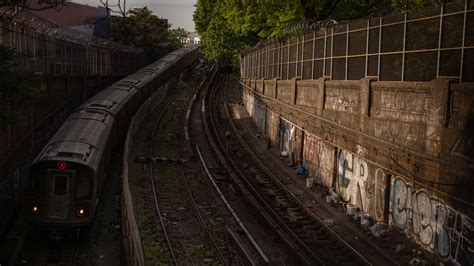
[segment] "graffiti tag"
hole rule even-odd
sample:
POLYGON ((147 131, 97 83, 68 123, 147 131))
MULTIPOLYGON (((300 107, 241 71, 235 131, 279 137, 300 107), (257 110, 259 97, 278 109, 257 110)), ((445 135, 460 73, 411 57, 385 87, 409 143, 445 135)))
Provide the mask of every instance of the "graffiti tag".
POLYGON ((464 265, 472 265, 474 262, 474 223, 470 218, 458 212, 438 199, 432 197, 424 190, 415 190, 411 185, 407 185, 404 180, 400 178, 396 178, 393 183, 393 190, 391 198, 391 216, 393 225, 427 249, 443 258, 457 264, 464 265))

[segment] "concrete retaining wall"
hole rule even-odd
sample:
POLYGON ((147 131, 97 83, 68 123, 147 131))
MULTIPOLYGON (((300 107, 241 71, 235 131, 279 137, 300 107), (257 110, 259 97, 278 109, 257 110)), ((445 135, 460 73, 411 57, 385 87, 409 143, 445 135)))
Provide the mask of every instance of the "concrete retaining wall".
MULTIPOLYGON (((283 150, 289 149, 289 163, 307 166, 311 178, 336 192, 344 203, 354 205, 378 222, 388 223, 390 227, 435 256, 439 261, 458 263, 469 265, 474 263, 474 204, 472 195, 474 166, 473 142, 474 134, 474 84, 465 83, 461 84, 438 79, 430 82, 404 82, 378 81, 366 78, 356 81, 332 81, 323 78, 316 80, 279 80, 265 81, 243 80, 243 98, 252 117, 259 115, 254 111, 257 107, 266 109, 265 133, 269 138, 273 146, 283 150), (264 84, 263 94, 245 84, 264 84), (277 95, 265 92, 276 89, 277 95)), ((256 120, 262 124, 260 115, 256 120)))

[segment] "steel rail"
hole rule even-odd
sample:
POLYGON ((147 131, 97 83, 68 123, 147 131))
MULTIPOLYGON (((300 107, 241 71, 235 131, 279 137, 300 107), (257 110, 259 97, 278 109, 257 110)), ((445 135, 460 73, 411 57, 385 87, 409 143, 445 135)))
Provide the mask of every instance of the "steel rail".
MULTIPOLYGON (((178 166, 180 173, 182 183, 185 188, 190 200, 193 210, 199 221, 207 236, 214 248, 221 263, 225 265, 228 265, 225 260, 223 255, 216 242, 216 241, 208 227, 197 206, 195 199, 189 186, 189 184, 185 174, 183 164, 179 162, 178 166)), ((177 155, 178 160, 181 161, 182 157, 181 155, 179 137, 177 133, 175 139, 177 155)), ((194 97, 193 100, 194 102, 194 97)))
MULTIPOLYGON (((213 178, 205 161, 201 153, 199 146, 196 146, 196 150, 206 175, 219 195, 221 200, 232 215, 239 226, 251 243, 265 264, 268 264, 270 261, 262 249, 253 237, 230 204, 227 200, 224 194, 219 187, 213 178)), ((206 104, 207 90, 205 95, 202 99, 201 109, 201 113, 203 118, 203 125, 205 133, 210 144, 212 149, 216 152, 216 155, 224 166, 226 166, 226 163, 221 152, 219 150, 214 140, 211 136, 211 132, 206 117, 206 104)), ((211 69, 212 74, 209 80, 206 85, 208 91, 211 84, 214 80, 217 72, 211 69)), ((248 257, 244 250, 248 260, 253 264, 252 259, 248 257)), ((231 169, 229 169, 229 175, 234 176, 231 169)), ((243 193, 247 195, 250 194, 244 189, 243 193)), ((255 206, 259 205, 254 202, 250 202, 255 206)), ((189 124, 189 121, 186 123, 189 124)), ((256 209, 259 207, 255 207, 256 209)), ((203 85, 204 83, 200 84, 203 85)))
MULTIPOLYGON (((155 185, 155 180, 154 182, 155 176, 152 168, 149 164, 150 175, 152 186, 153 195, 154 197, 155 207, 160 220, 160 224, 167 243, 168 247, 172 260, 175 265, 178 265, 176 257, 164 222, 160 207, 158 203, 157 191, 155 185)), ((156 123, 155 124, 153 129, 149 157, 153 157, 154 148, 155 144, 155 139, 156 131, 169 105, 173 102, 177 95, 173 96, 169 102, 164 106, 162 111, 161 111, 156 123)))

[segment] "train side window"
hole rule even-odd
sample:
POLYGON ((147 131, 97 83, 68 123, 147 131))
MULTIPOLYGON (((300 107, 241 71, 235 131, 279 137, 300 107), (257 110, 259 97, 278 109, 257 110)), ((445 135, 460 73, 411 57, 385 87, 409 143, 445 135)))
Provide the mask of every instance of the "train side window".
POLYGON ((54 194, 58 196, 62 196, 66 194, 67 190, 68 177, 63 175, 57 175, 55 176, 54 187, 54 194))
POLYGON ((89 197, 90 191, 90 180, 89 176, 76 175, 76 188, 75 195, 76 199, 85 198, 89 197))

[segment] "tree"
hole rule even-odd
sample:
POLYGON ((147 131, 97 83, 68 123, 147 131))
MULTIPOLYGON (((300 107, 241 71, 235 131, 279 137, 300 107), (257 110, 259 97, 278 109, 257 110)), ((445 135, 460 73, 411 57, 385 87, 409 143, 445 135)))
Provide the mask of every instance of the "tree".
POLYGON ((215 6, 217 5, 217 0, 199 0, 196 4, 196 9, 193 15, 193 19, 195 23, 195 28, 197 32, 201 34, 205 32, 208 27, 213 16, 216 10, 215 6))
POLYGON ((303 15, 302 10, 297 1, 289 0, 263 0, 257 1, 235 0, 199 0, 196 5, 196 10, 193 16, 197 32, 201 35, 201 42, 204 53, 209 59, 231 59, 236 63, 240 50, 246 47, 251 46, 262 40, 275 38, 278 34, 289 22, 302 19, 303 15))
POLYGON ((183 46, 183 41, 188 37, 188 33, 185 29, 178 27, 178 28, 170 30, 170 39, 174 48, 178 48, 183 46))
POLYGON ((15 110, 15 107, 21 104, 28 104, 39 98, 39 94, 37 89, 39 84, 39 80, 33 73, 19 70, 16 67, 13 61, 14 55, 14 51, 10 48, 0 45, 0 127, 24 125, 26 123, 25 118, 21 112, 15 110))
POLYGON ((242 42, 242 40, 238 38, 234 32, 227 27, 224 17, 218 15, 213 17, 209 24, 207 29, 201 36, 201 43, 203 51, 207 58, 212 59, 230 60, 234 62, 238 62, 238 55, 241 49, 242 49, 246 46, 242 42))
POLYGON ((137 8, 129 11, 128 16, 122 17, 113 17, 111 25, 111 39, 125 45, 144 48, 148 58, 151 60, 155 60, 167 53, 171 50, 172 43, 176 40, 171 39, 170 26, 166 20, 153 15, 152 11, 145 7, 143 8, 137 8))

